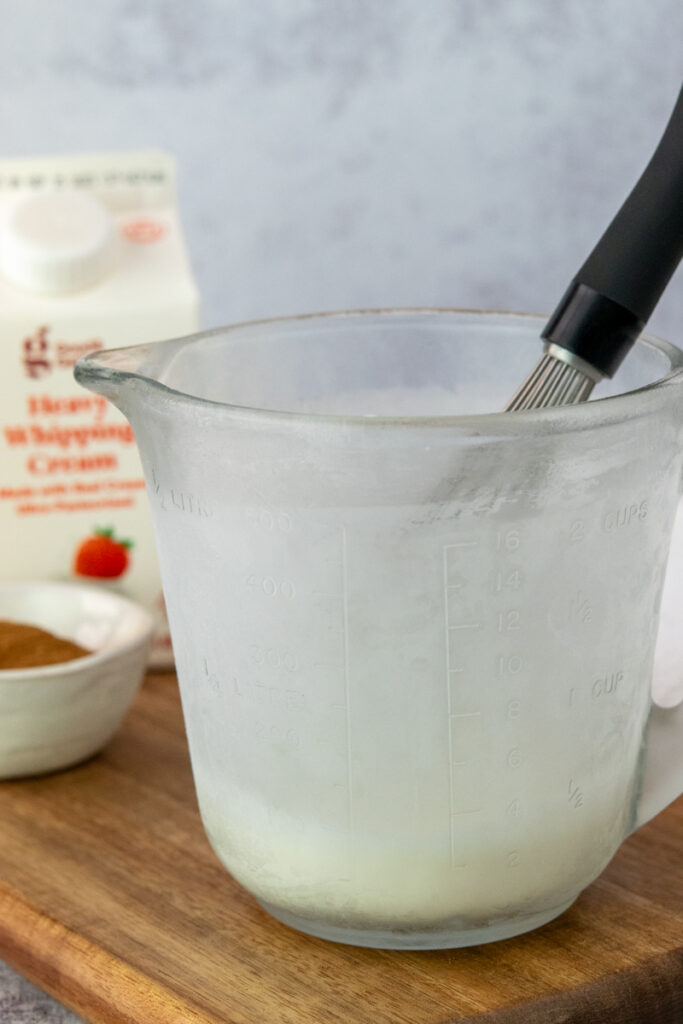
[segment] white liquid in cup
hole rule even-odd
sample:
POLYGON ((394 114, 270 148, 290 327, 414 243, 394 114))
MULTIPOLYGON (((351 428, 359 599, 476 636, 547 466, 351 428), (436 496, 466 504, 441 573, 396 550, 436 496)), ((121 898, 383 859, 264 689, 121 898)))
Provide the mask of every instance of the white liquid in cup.
MULTIPOLYGON (((278 508, 286 542, 269 520, 237 509, 203 525, 206 553, 230 546, 223 565, 225 602, 215 625, 202 624, 207 646, 184 696, 196 782, 204 825, 218 854, 237 880, 266 904, 305 919, 325 918, 347 927, 428 930, 456 921, 504 919, 509 913, 558 912, 602 871, 628 829, 635 796, 637 758, 649 705, 644 679, 653 655, 637 636, 629 643, 617 628, 621 612, 604 591, 605 570, 617 592, 628 568, 621 545, 606 546, 605 562, 595 566, 578 558, 575 546, 558 551, 557 537, 572 526, 559 508, 529 521, 499 514, 424 531, 425 509, 361 509, 362 529, 354 530, 353 511, 344 534, 319 522, 325 510, 306 514, 306 480, 301 476, 301 507, 278 508), (549 594, 542 575, 551 564, 563 584, 549 594), (258 565, 268 565, 270 576, 255 572, 258 565)), ((340 396, 333 412, 425 415, 457 405, 452 394, 435 388, 433 394, 401 392, 340 396)), ((175 558, 167 570, 187 582, 191 564, 175 558)), ((635 596, 646 616, 654 579, 635 596)), ((180 532, 173 551, 183 550, 180 532)))

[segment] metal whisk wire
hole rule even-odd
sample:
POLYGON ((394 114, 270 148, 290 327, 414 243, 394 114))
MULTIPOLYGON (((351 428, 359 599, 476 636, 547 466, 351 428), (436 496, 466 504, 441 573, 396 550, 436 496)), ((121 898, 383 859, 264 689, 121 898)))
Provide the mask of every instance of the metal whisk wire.
POLYGON ((587 400, 595 387, 596 380, 564 361, 557 358, 546 352, 532 372, 528 376, 506 406, 506 411, 515 411, 569 404, 576 404, 587 400))

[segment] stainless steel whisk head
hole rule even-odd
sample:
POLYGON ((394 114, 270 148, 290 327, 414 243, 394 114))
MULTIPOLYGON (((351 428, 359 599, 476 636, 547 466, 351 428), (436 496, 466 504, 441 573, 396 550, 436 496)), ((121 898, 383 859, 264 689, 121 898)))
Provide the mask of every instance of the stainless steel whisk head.
POLYGON ((505 407, 505 411, 513 411, 579 403, 587 401, 597 383, 602 379, 602 375, 591 365, 558 346, 550 344, 546 348, 542 357, 505 407))

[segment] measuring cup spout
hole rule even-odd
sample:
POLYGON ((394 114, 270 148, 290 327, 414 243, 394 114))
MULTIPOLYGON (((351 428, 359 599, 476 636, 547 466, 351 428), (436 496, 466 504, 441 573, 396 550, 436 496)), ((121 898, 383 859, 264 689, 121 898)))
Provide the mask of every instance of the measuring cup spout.
POLYGON ((129 408, 138 403, 147 386, 163 385, 165 372, 177 351, 186 344, 186 339, 181 338, 135 346, 93 352, 79 360, 74 369, 74 376, 79 383, 90 390, 103 395, 111 401, 127 415, 129 408))

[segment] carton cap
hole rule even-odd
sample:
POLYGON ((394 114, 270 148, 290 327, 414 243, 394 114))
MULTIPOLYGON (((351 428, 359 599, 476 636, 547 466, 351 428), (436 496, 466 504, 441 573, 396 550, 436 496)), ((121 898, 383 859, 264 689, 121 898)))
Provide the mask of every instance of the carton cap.
POLYGON ((13 283, 34 291, 50 293, 66 293, 90 287, 112 269, 115 237, 113 219, 104 204, 87 192, 72 190, 42 192, 21 197, 9 209, 0 228, 0 270, 13 283))

